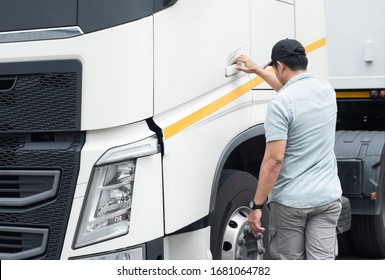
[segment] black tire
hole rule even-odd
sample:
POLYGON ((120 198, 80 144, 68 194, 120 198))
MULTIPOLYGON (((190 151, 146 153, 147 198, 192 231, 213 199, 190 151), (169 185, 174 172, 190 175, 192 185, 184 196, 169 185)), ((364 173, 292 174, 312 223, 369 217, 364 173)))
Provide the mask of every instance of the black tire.
POLYGON ((373 216, 365 215, 353 215, 352 226, 352 236, 355 247, 360 255, 370 258, 385 258, 385 226, 384 222, 385 216, 384 210, 382 208, 381 214, 373 216))
POLYGON ((370 258, 385 258, 385 184, 383 184, 381 190, 381 210, 379 215, 353 215, 352 220, 352 236, 355 247, 358 253, 363 256, 370 258))
MULTIPOLYGON (((222 252, 229 249, 232 246, 238 246, 235 244, 231 244, 224 242, 224 236, 229 225, 234 228, 240 226, 230 219, 234 214, 238 214, 241 216, 245 216, 243 222, 247 219, 248 211, 250 211, 249 206, 250 201, 253 199, 257 185, 257 179, 249 173, 236 170, 224 170, 219 181, 219 187, 216 199, 216 203, 214 211, 210 214, 211 236, 210 244, 213 259, 222 259, 222 252)), ((264 209, 264 213, 262 223, 267 229, 268 225, 268 214, 267 209, 264 209)), ((268 252, 267 241, 268 233, 265 232, 263 240, 264 246, 268 252)), ((241 234, 241 229, 239 228, 241 234)))
POLYGON ((337 234, 338 244, 338 256, 350 256, 356 254, 356 253, 350 231, 351 227, 351 207, 349 199, 345 197, 341 197, 342 203, 342 210, 338 221, 337 230, 338 236, 337 234))
POLYGON ((357 252, 355 248, 351 234, 351 231, 347 231, 337 235, 338 243, 338 257, 355 256, 357 255, 357 252))
POLYGON ((350 202, 348 198, 342 196, 341 199, 342 208, 340 216, 338 222, 337 226, 338 230, 338 233, 342 233, 346 232, 351 229, 351 209, 350 202))

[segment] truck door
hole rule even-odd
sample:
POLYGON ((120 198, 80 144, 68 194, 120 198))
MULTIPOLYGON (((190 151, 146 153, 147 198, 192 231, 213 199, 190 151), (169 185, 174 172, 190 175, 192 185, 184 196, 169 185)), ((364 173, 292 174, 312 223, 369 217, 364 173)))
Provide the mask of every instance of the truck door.
POLYGON ((226 67, 231 66, 236 56, 240 54, 250 55, 250 23, 249 0, 196 0, 192 1, 180 0, 171 8, 154 15, 154 120, 164 130, 165 146, 164 168, 165 202, 165 223, 166 233, 173 232, 207 215, 209 211, 212 181, 218 159, 223 151, 221 147, 226 145, 237 131, 249 126, 250 116, 250 108, 243 106, 244 116, 228 131, 229 135, 225 135, 224 128, 229 126, 219 114, 251 101, 251 91, 246 89, 246 94, 237 95, 232 101, 222 99, 240 86, 249 87, 249 77, 241 73, 226 77, 225 73, 226 67), (179 210, 186 206, 183 197, 188 198, 191 205, 200 205, 189 211, 184 211, 183 216, 179 210), (221 138, 213 144, 213 140, 219 133, 221 138), (170 132, 169 126, 175 128, 170 132), (204 158, 204 169, 201 163, 204 158), (180 127, 178 122, 182 120, 180 127), (183 169, 180 163, 184 163, 183 169))

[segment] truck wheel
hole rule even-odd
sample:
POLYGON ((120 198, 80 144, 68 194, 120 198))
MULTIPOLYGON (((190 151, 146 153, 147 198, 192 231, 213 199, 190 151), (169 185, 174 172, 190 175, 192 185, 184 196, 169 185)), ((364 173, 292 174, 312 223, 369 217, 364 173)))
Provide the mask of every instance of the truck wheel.
POLYGON ((338 250, 338 256, 349 256, 355 254, 354 246, 350 231, 351 227, 351 207, 349 199, 343 196, 341 197, 342 203, 342 210, 338 222, 337 226, 338 250))
POLYGON ((352 236, 356 249, 358 253, 364 256, 372 258, 385 258, 385 185, 383 185, 381 191, 382 195, 381 200, 382 204, 381 211, 379 215, 353 215, 352 224, 352 236))
POLYGON ((354 256, 358 254, 355 248, 351 234, 351 231, 348 231, 337 235, 338 243, 338 257, 354 256))
MULTIPOLYGON (((248 214, 250 213, 249 202, 253 199, 257 184, 257 179, 249 173, 235 170, 224 170, 220 179, 218 192, 214 211, 210 214, 211 236, 211 251, 214 259, 262 259, 265 252, 264 245, 267 241, 268 233, 265 234, 265 238, 261 235, 256 238, 249 232, 247 220, 248 214)), ((268 214, 267 209, 263 209, 263 224, 267 229, 268 225, 268 214)))
POLYGON ((342 208, 340 216, 337 225, 338 233, 342 233, 346 232, 351 229, 351 208, 349 199, 343 196, 342 195, 341 200, 342 208))

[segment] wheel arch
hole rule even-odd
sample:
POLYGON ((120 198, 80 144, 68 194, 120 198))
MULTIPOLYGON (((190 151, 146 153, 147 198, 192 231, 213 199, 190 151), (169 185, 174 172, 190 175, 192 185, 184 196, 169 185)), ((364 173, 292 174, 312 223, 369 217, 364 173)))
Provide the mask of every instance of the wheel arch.
POLYGON ((265 148, 265 131, 262 125, 257 125, 241 133, 231 140, 223 152, 217 165, 213 181, 210 202, 210 213, 214 211, 215 207, 216 199, 219 188, 219 182, 223 169, 231 169, 243 171, 250 173, 258 179, 260 165, 262 161, 265 148))

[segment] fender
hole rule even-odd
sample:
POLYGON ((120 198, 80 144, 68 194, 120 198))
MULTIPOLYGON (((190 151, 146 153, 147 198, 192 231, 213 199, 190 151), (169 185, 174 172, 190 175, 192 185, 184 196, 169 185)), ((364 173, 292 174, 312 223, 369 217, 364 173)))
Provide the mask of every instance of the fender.
POLYGON ((252 127, 238 135, 233 139, 229 143, 223 152, 221 156, 216 169, 212 186, 212 189, 210 201, 210 213, 214 211, 215 207, 216 198, 219 186, 219 182, 222 171, 227 160, 230 154, 238 147, 243 143, 248 140, 265 134, 264 128, 262 124, 256 126, 252 127))

